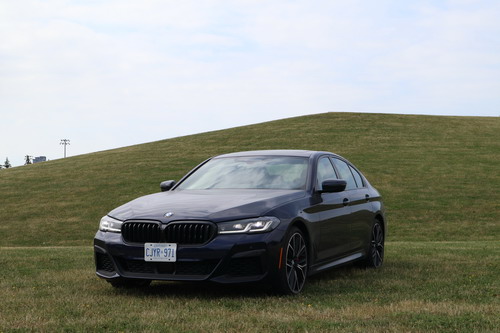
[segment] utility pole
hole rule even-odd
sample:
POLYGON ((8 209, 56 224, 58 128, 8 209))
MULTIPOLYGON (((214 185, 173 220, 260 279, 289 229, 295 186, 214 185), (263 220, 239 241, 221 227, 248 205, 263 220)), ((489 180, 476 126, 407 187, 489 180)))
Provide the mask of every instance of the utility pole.
POLYGON ((25 165, 27 165, 32 164, 32 160, 33 156, 27 155, 25 157, 25 165))
POLYGON ((70 145, 70 140, 68 139, 61 139, 60 145, 64 145, 64 158, 66 158, 66 146, 69 145, 70 145))

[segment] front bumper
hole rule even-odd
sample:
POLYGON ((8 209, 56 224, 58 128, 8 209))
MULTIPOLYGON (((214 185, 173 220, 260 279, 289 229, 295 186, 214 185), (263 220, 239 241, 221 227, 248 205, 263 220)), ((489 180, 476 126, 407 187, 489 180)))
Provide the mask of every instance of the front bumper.
POLYGON ((177 262, 144 262, 144 244, 132 243, 127 243, 123 241, 121 234, 117 233, 98 231, 94 239, 94 247, 96 270, 98 276, 105 279, 124 278, 177 281, 211 281, 221 283, 242 283, 263 281, 273 276, 279 268, 279 254, 283 233, 278 230, 274 230, 268 233, 256 234, 241 234, 218 235, 209 242, 203 245, 177 245, 177 262))

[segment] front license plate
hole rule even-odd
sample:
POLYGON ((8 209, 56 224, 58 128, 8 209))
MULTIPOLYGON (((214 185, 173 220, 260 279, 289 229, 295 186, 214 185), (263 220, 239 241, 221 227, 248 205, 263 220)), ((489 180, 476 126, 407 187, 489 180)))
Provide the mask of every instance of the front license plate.
POLYGON ((147 261, 170 262, 176 262, 176 255, 177 243, 144 243, 144 260, 147 261))

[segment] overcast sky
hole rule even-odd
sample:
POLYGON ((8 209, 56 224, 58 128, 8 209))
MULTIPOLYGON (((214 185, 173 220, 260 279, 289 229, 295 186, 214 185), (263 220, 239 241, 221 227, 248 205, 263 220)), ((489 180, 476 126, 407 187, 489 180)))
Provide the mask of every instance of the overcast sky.
POLYGON ((453 115, 500 116, 500 1, 383 1, 234 1, 144 0, 138 1, 0 0, 0 165, 7 156, 13 165, 22 165, 24 155, 45 155, 50 159, 61 158, 64 152, 59 139, 70 139, 69 156, 190 134, 295 116, 334 111, 453 115))

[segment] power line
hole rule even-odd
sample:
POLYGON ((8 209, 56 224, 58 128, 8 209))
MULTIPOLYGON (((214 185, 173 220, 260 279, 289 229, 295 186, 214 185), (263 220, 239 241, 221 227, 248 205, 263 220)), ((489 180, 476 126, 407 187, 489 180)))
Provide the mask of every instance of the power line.
POLYGON ((70 145, 70 140, 68 139, 61 139, 60 144, 60 145, 64 145, 64 158, 66 158, 66 146, 69 145, 70 145))

